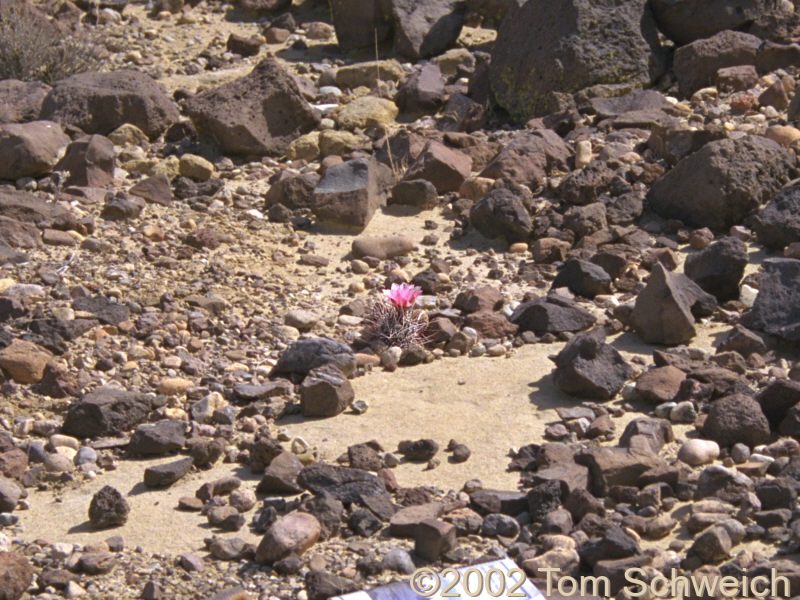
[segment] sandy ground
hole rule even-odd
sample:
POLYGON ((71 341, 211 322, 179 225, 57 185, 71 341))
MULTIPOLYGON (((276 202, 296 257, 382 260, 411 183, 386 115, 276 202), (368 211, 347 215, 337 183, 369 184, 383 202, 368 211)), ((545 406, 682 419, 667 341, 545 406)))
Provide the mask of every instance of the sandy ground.
MULTIPOLYGON (((466 463, 453 464, 440 452, 441 466, 430 471, 420 464, 401 464, 394 473, 402 487, 433 483, 443 489, 460 489, 467 480, 478 477, 486 487, 516 489, 519 474, 506 472, 508 448, 541 441, 546 424, 557 419, 554 408, 578 403, 553 387, 549 355, 559 351, 561 344, 524 346, 507 358, 446 359, 392 373, 376 371, 353 381, 356 397, 367 401, 371 407, 364 415, 345 413, 335 418, 281 423, 295 436, 301 436, 328 460, 335 460, 349 445, 374 439, 392 451, 402 439, 433 438, 444 448, 451 437, 468 445, 473 453, 466 463)), ((217 533, 208 527, 203 516, 175 510, 179 497, 193 494, 201 484, 231 473, 246 479, 245 485, 255 486, 257 478, 238 465, 220 465, 213 470, 189 475, 168 490, 148 491, 141 482, 145 467, 174 459, 163 458, 145 461, 119 461, 119 468, 78 487, 55 493, 30 491, 30 510, 18 512, 24 527, 23 538, 82 543, 103 540, 112 535, 122 535, 128 547, 142 546, 147 552, 174 553, 203 550, 203 539, 217 533), (128 499, 132 511, 127 525, 109 531, 93 532, 88 525, 87 511, 92 495, 104 485, 116 486, 128 499)), ((625 333, 615 343, 628 356, 649 354, 649 349, 625 333)), ((619 430, 640 412, 632 412, 615 421, 619 430)), ((259 538, 244 528, 235 535, 256 543, 259 538)), ((704 335, 706 344, 712 339, 704 335)))

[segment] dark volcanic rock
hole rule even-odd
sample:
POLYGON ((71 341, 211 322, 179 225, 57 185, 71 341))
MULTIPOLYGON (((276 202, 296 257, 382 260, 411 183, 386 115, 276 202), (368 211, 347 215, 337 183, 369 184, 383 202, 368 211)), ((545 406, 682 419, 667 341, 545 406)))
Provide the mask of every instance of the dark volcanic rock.
POLYGON ((470 222, 480 233, 489 238, 504 237, 508 243, 527 241, 532 231, 532 222, 530 216, 521 199, 510 190, 502 188, 492 190, 472 207, 470 214, 470 222))
POLYGON ((724 237, 697 253, 689 255, 686 259, 684 267, 684 273, 705 291, 715 296, 721 302, 739 298, 739 285, 748 261, 745 243, 734 237, 724 237))
POLYGON ((346 409, 354 398, 354 391, 349 381, 345 376, 336 366, 328 364, 312 369, 303 380, 300 389, 300 395, 303 417, 332 417, 338 415, 346 409))
POLYGON ((761 391, 756 398, 763 412, 769 421, 773 429, 777 429, 786 416, 789 410, 800 402, 800 382, 784 379, 776 379, 761 391))
POLYGON ((638 486, 640 476, 648 470, 666 465, 664 460, 651 451, 631 448, 605 447, 596 447, 585 450, 575 456, 575 462, 589 467, 590 483, 590 492, 599 497, 605 496, 611 486, 638 486))
POLYGON ((54 167, 54 171, 67 171, 69 176, 64 184, 69 186, 104 187, 113 181, 116 156, 112 142, 107 138, 100 135, 82 136, 69 144, 64 155, 54 167))
POLYGON ((538 188, 551 171, 569 171, 568 161, 573 154, 561 137, 551 129, 534 130, 517 133, 510 143, 504 145, 501 149, 483 169, 479 176, 495 179, 506 179, 516 184, 528 185, 534 189, 538 188))
POLYGON ((127 521, 130 508, 127 502, 118 490, 110 486, 105 486, 93 496, 89 509, 89 517, 91 524, 94 529, 102 529, 124 525, 127 521))
POLYGON ((769 439, 770 433, 769 423, 760 406, 753 398, 742 394, 737 394, 716 400, 712 405, 711 409, 704 423, 702 431, 703 436, 715 441, 724 447, 740 442, 744 443, 751 447, 764 443, 769 439))
POLYGON ((130 310, 127 305, 112 301, 102 296, 86 297, 76 298, 73 302, 73 309, 92 313, 100 322, 112 325, 118 325, 129 318, 130 314, 130 310))
POLYGON ((434 185, 430 182, 424 179, 417 179, 413 180, 406 180, 398 182, 392 189, 392 196, 389 204, 397 204, 413 206, 425 209, 429 209, 435 207, 438 203, 438 193, 434 185))
POLYGON ((192 97, 187 104, 187 110, 199 134, 211 140, 226 154, 263 156, 268 155, 282 155, 294 139, 310 130, 317 124, 318 118, 302 96, 294 79, 278 63, 274 57, 268 57, 259 63, 248 75, 192 97))
POLYGON ((425 146, 416 159, 409 167, 404 179, 408 180, 423 179, 430 181, 440 194, 457 191, 465 179, 471 174, 472 159, 466 154, 457 150, 450 148, 435 140, 431 140, 425 146))
POLYGON ((0 80, 0 123, 22 123, 37 120, 41 112, 41 108, 43 101, 52 88, 41 82, 26 82, 12 79, 0 80))
POLYGON ((291 8, 292 0, 238 0, 238 5, 246 12, 253 16, 261 16, 268 15, 283 11, 291 8))
POLYGON ((445 81, 438 66, 432 63, 425 65, 417 72, 408 77, 399 88, 395 100, 401 112, 414 115, 435 113, 443 103, 445 91, 445 81))
POLYGON ((438 55, 453 45, 459 37, 463 23, 465 8, 465 0, 429 0, 425 2, 418 2, 414 0, 391 0, 394 29, 394 48, 399 55, 412 60, 438 55))
POLYGON ((634 328, 646 342, 668 345, 675 345, 689 342, 695 335, 695 317, 709 316, 717 306, 716 300, 683 274, 670 273, 659 263, 655 263, 646 287, 637 297, 635 307, 631 317, 634 328))
POLYGON ((122 435, 146 419, 151 407, 151 401, 147 395, 108 387, 103 387, 86 394, 83 398, 73 403, 68 410, 62 429, 64 433, 74 436, 80 439, 104 436, 122 435))
POLYGON ((433 458, 439 450, 438 444, 433 439, 420 439, 413 441, 409 440, 401 441, 398 445, 398 452, 411 461, 427 461, 433 458))
POLYGON ((605 342, 605 336, 601 330, 598 330, 578 335, 570 341, 558 355, 555 362, 554 382, 559 389, 571 395, 602 400, 612 399, 619 391, 625 382, 633 373, 633 369, 615 348, 605 342))
POLYGON ((361 497, 380 496, 386 494, 386 488, 378 477, 366 471, 330 465, 322 463, 316 463, 303 468, 299 474, 297 480, 300 486, 316 494, 326 492, 346 505, 361 501, 361 497))
POLYGON ((758 238, 759 243, 773 250, 781 250, 792 243, 800 241, 800 183, 786 187, 782 190, 759 211, 753 220, 753 228, 758 238))
POLYGON ((746 327, 774 335, 795 343, 800 341, 800 260, 788 259, 768 259, 763 262, 758 295, 752 309, 743 315, 742 324, 746 327))
POLYGON ((557 105, 553 99, 553 92, 571 93, 596 84, 647 84, 660 74, 663 68, 655 23, 643 0, 610 1, 569 0, 562 2, 551 2, 547 0, 532 0, 509 12, 498 30, 498 38, 494 46, 490 68, 491 86, 499 104, 519 120, 556 111, 557 105))
POLYGON ((715 84, 717 71, 721 68, 741 65, 754 64, 757 52, 762 42, 760 38, 743 32, 723 31, 711 37, 695 41, 676 50, 673 63, 673 70, 677 78, 680 93, 685 96, 689 96, 697 90, 715 84))
POLYGON ((294 495, 302 492, 302 488, 297 484, 297 477, 302 469, 302 464, 296 456, 290 452, 283 451, 271 461, 264 471, 264 474, 257 488, 257 492, 267 494, 285 494, 294 495))
POLYGON ((608 294, 611 290, 611 276, 599 265, 579 259, 571 259, 565 263, 552 283, 552 288, 566 287, 573 293, 588 298, 593 298, 600 294, 608 294))
POLYGON ((344 343, 325 338, 311 338, 299 340, 291 344, 281 355, 277 363, 270 373, 270 377, 283 377, 300 381, 313 369, 329 363, 335 365, 346 375, 352 374, 355 370, 356 362, 352 351, 349 346, 344 343))
POLYGON ((69 143, 69 139, 63 132, 58 124, 46 121, 37 121, 32 123, 20 124, 0 124, 0 155, 7 157, 0 165, 0 179, 15 180, 22 177, 38 177, 48 174, 58 159, 61 151, 69 143))
POLYGON ((280 204, 290 209, 305 208, 311 208, 314 203, 313 192, 321 177, 315 173, 292 174, 289 170, 281 170, 276 178, 270 179, 271 187, 265 195, 265 206, 268 208, 276 204, 280 204))
POLYGON ((57 82, 43 103, 41 118, 59 122, 77 127, 86 133, 107 135, 122 124, 129 123, 135 125, 153 140, 180 118, 178 109, 167 96, 163 87, 144 73, 124 69, 108 72, 92 72, 80 73, 57 82))
POLYGON ((379 206, 385 203, 385 198, 380 194, 376 164, 372 159, 361 158, 344 162, 328 168, 314 190, 312 210, 318 219, 340 225, 362 229, 369 223, 379 206))
POLYGON ((171 462, 146 468, 144 474, 144 484, 149 488, 161 488, 168 487, 183 477, 191 471, 193 464, 193 459, 190 457, 186 457, 171 462))
POLYGON ((184 423, 181 421, 163 420, 153 424, 146 424, 138 426, 131 438, 128 448, 129 452, 134 455, 161 455, 180 450, 185 445, 184 423))
POLYGON ((510 319, 512 323, 518 325, 520 332, 531 331, 539 337, 547 333, 576 332, 584 330, 596 323, 596 318, 588 311, 579 306, 574 301, 553 295, 520 304, 515 310, 510 319))
POLYGON ((357 48, 373 48, 376 42, 380 43, 388 39, 392 32, 391 0, 330 0, 329 3, 339 47, 345 50, 357 48))
POLYGON ((776 143, 763 137, 749 135, 738 139, 726 139, 708 143, 695 153, 685 158, 652 185, 646 199, 648 207, 664 218, 680 219, 687 225, 695 227, 707 227, 720 232, 738 224, 761 204, 773 197, 796 172, 795 157, 776 143))
POLYGON ((702 38, 708 38, 721 31, 740 29, 749 24, 766 11, 771 2, 767 0, 651 0, 651 6, 659 29, 669 38, 680 46, 702 38))
POLYGON ((30 563, 26 557, 16 552, 0 552, 0 600, 19 600, 31 585, 33 581, 34 572, 30 563))

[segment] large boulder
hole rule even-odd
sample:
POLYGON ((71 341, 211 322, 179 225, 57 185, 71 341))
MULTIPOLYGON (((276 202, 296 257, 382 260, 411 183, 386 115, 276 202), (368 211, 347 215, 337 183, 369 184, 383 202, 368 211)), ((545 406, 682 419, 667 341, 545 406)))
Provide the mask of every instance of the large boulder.
POLYGON ((259 63, 248 75, 196 95, 187 102, 187 109, 190 117, 200 135, 211 140, 226 154, 260 156, 268 155, 279 156, 285 153, 290 143, 299 136, 311 130, 318 122, 318 117, 303 98, 293 77, 282 68, 274 57, 270 56, 259 63))
POLYGON ((708 143, 699 150, 683 159, 672 169, 654 183, 646 198, 647 206, 662 217, 680 220, 691 227, 707 227, 717 231, 724 231, 737 224, 762 204, 774 196, 796 173, 796 157, 776 143, 763 137, 750 135, 737 139, 724 139, 708 143))
POLYGON ((752 309, 743 315, 741 323, 748 328, 777 336, 794 343, 800 342, 800 260, 790 259, 768 259, 763 262, 758 295, 752 309))
POLYGON ((392 31, 392 11, 391 0, 329 0, 330 7, 339 47, 345 50, 360 48, 373 48, 376 42, 380 43, 390 38, 392 31))
POLYGON ((89 72, 77 74, 56 83, 44 101, 40 118, 78 127, 86 133, 107 135, 124 123, 134 124, 152 139, 156 138, 181 117, 177 108, 167 95, 163 87, 146 74, 137 71, 124 69, 110 72, 89 72))
POLYGON ((717 306, 715 298, 702 290, 699 286, 683 274, 668 272, 661 263, 656 262, 644 290, 638 295, 631 318, 633 326, 646 343, 669 345, 688 343, 695 335, 695 317, 709 316, 717 306))
POLYGON ((600 400, 609 400, 617 394, 627 379, 633 375, 633 368, 614 347, 605 343, 605 336, 601 329, 575 336, 556 357, 555 362, 554 382, 557 387, 569 395, 600 400))
POLYGON ((538 188, 552 171, 569 171, 569 162, 572 152, 562 138, 551 129, 520 132, 509 143, 504 144, 502 148, 483 169, 479 176, 494 179, 506 179, 514 183, 530 186, 534 189, 538 188))
POLYGON ((782 189, 753 219, 753 228, 761 244, 772 250, 781 250, 790 244, 800 241, 800 182, 782 189))
POLYGON ((40 82, 26 82, 13 79, 0 80, 0 123, 20 123, 32 121, 38 119, 44 99, 51 90, 50 86, 40 82))
POLYGON ((769 0, 651 0, 650 2, 658 27, 666 36, 679 45, 687 44, 698 39, 710 37, 721 31, 739 29, 755 20, 773 3, 769 0))
POLYGON ((39 177, 50 172, 69 142, 68 138, 57 123, 45 121, 37 121, 28 123, 0 125, 0 156, 6 157, 0 164, 0 179, 15 180, 22 177, 39 177))
POLYGON ((697 90, 715 84, 718 69, 741 65, 754 65, 758 50, 762 42, 760 38, 746 33, 733 31, 723 31, 709 38, 697 40, 676 50, 673 63, 673 70, 677 79, 680 93, 685 96, 689 96, 697 90))
POLYGON ((530 0, 519 8, 510 10, 501 24, 493 50, 489 75, 492 89, 500 106, 520 120, 552 112, 557 108, 553 93, 572 93, 595 84, 613 84, 644 85, 649 83, 664 70, 655 22, 644 0, 567 0, 556 2, 548 0, 530 0))
POLYGON ((335 165, 327 169, 314 190, 314 203, 312 209, 315 215, 319 220, 358 229, 364 229, 375 214, 376 210, 386 202, 379 190, 377 168, 374 159, 360 158, 335 165))
POLYGON ((439 55, 453 45, 460 35, 465 11, 465 0, 427 0, 423 3, 416 0, 392 0, 392 14, 394 25, 394 47, 397 54, 412 60, 439 55))
POLYGON ((705 291, 713 295, 721 302, 739 298, 739 285, 748 261, 746 246, 741 240, 731 237, 724 237, 699 252, 688 256, 684 265, 684 273, 705 291))
POLYGON ((19 600, 31 585, 33 581, 34 571, 29 561, 24 555, 14 552, 6 552, 0 552, 0 600, 19 600))
POLYGON ((744 443, 751 447, 764 443, 769 439, 770 433, 769 423, 761 408, 760 404, 752 397, 741 394, 736 394, 716 400, 712 405, 702 429, 702 435, 717 442, 723 447, 731 446, 736 443, 744 443))

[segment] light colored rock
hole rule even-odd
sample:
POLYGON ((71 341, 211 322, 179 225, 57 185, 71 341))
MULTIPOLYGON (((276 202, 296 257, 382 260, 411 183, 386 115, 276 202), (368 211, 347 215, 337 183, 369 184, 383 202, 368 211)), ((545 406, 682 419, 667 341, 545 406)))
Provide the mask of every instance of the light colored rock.
POLYGON ((300 556, 317 541, 321 533, 321 527, 319 521, 311 514, 295 511, 279 518, 272 524, 259 545, 256 554, 256 561, 262 564, 270 564, 292 553, 300 556))
POLYGON ((180 157, 179 168, 180 175, 198 181, 206 181, 214 175, 214 167, 212 163, 202 157, 192 154, 185 154, 180 157))
POLYGON ((690 439, 683 444, 678 453, 678 459, 692 466, 698 466, 711 463, 720 456, 720 448, 718 444, 712 440, 694 439, 690 439))
POLYGON ((168 396, 173 396, 183 394, 195 384, 192 381, 184 378, 176 377, 169 378, 164 378, 158 383, 157 388, 158 393, 168 396))
POLYGON ((5 369, 15 382, 24 384, 37 383, 42 379, 46 365, 52 359, 52 354, 45 349, 31 342, 15 339, 10 345, 0 351, 0 368, 5 369))
POLYGON ((320 156, 320 132, 313 131, 309 133, 301 136, 291 142, 287 151, 287 158, 290 160, 297 160, 304 159, 309 161, 314 160, 320 156))
POLYGON ((394 121, 399 111, 395 103, 389 100, 372 96, 364 96, 353 101, 340 110, 337 116, 339 126, 344 129, 351 130, 358 128, 381 126, 394 121))

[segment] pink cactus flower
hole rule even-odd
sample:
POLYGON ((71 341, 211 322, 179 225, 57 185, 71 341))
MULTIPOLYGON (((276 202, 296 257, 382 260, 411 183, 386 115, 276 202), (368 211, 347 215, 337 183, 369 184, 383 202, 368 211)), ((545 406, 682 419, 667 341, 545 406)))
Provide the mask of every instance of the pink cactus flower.
POLYGON ((411 307, 422 294, 422 289, 416 286, 409 284, 404 283, 400 284, 392 284, 391 289, 382 291, 384 295, 396 307, 405 309, 411 307))

